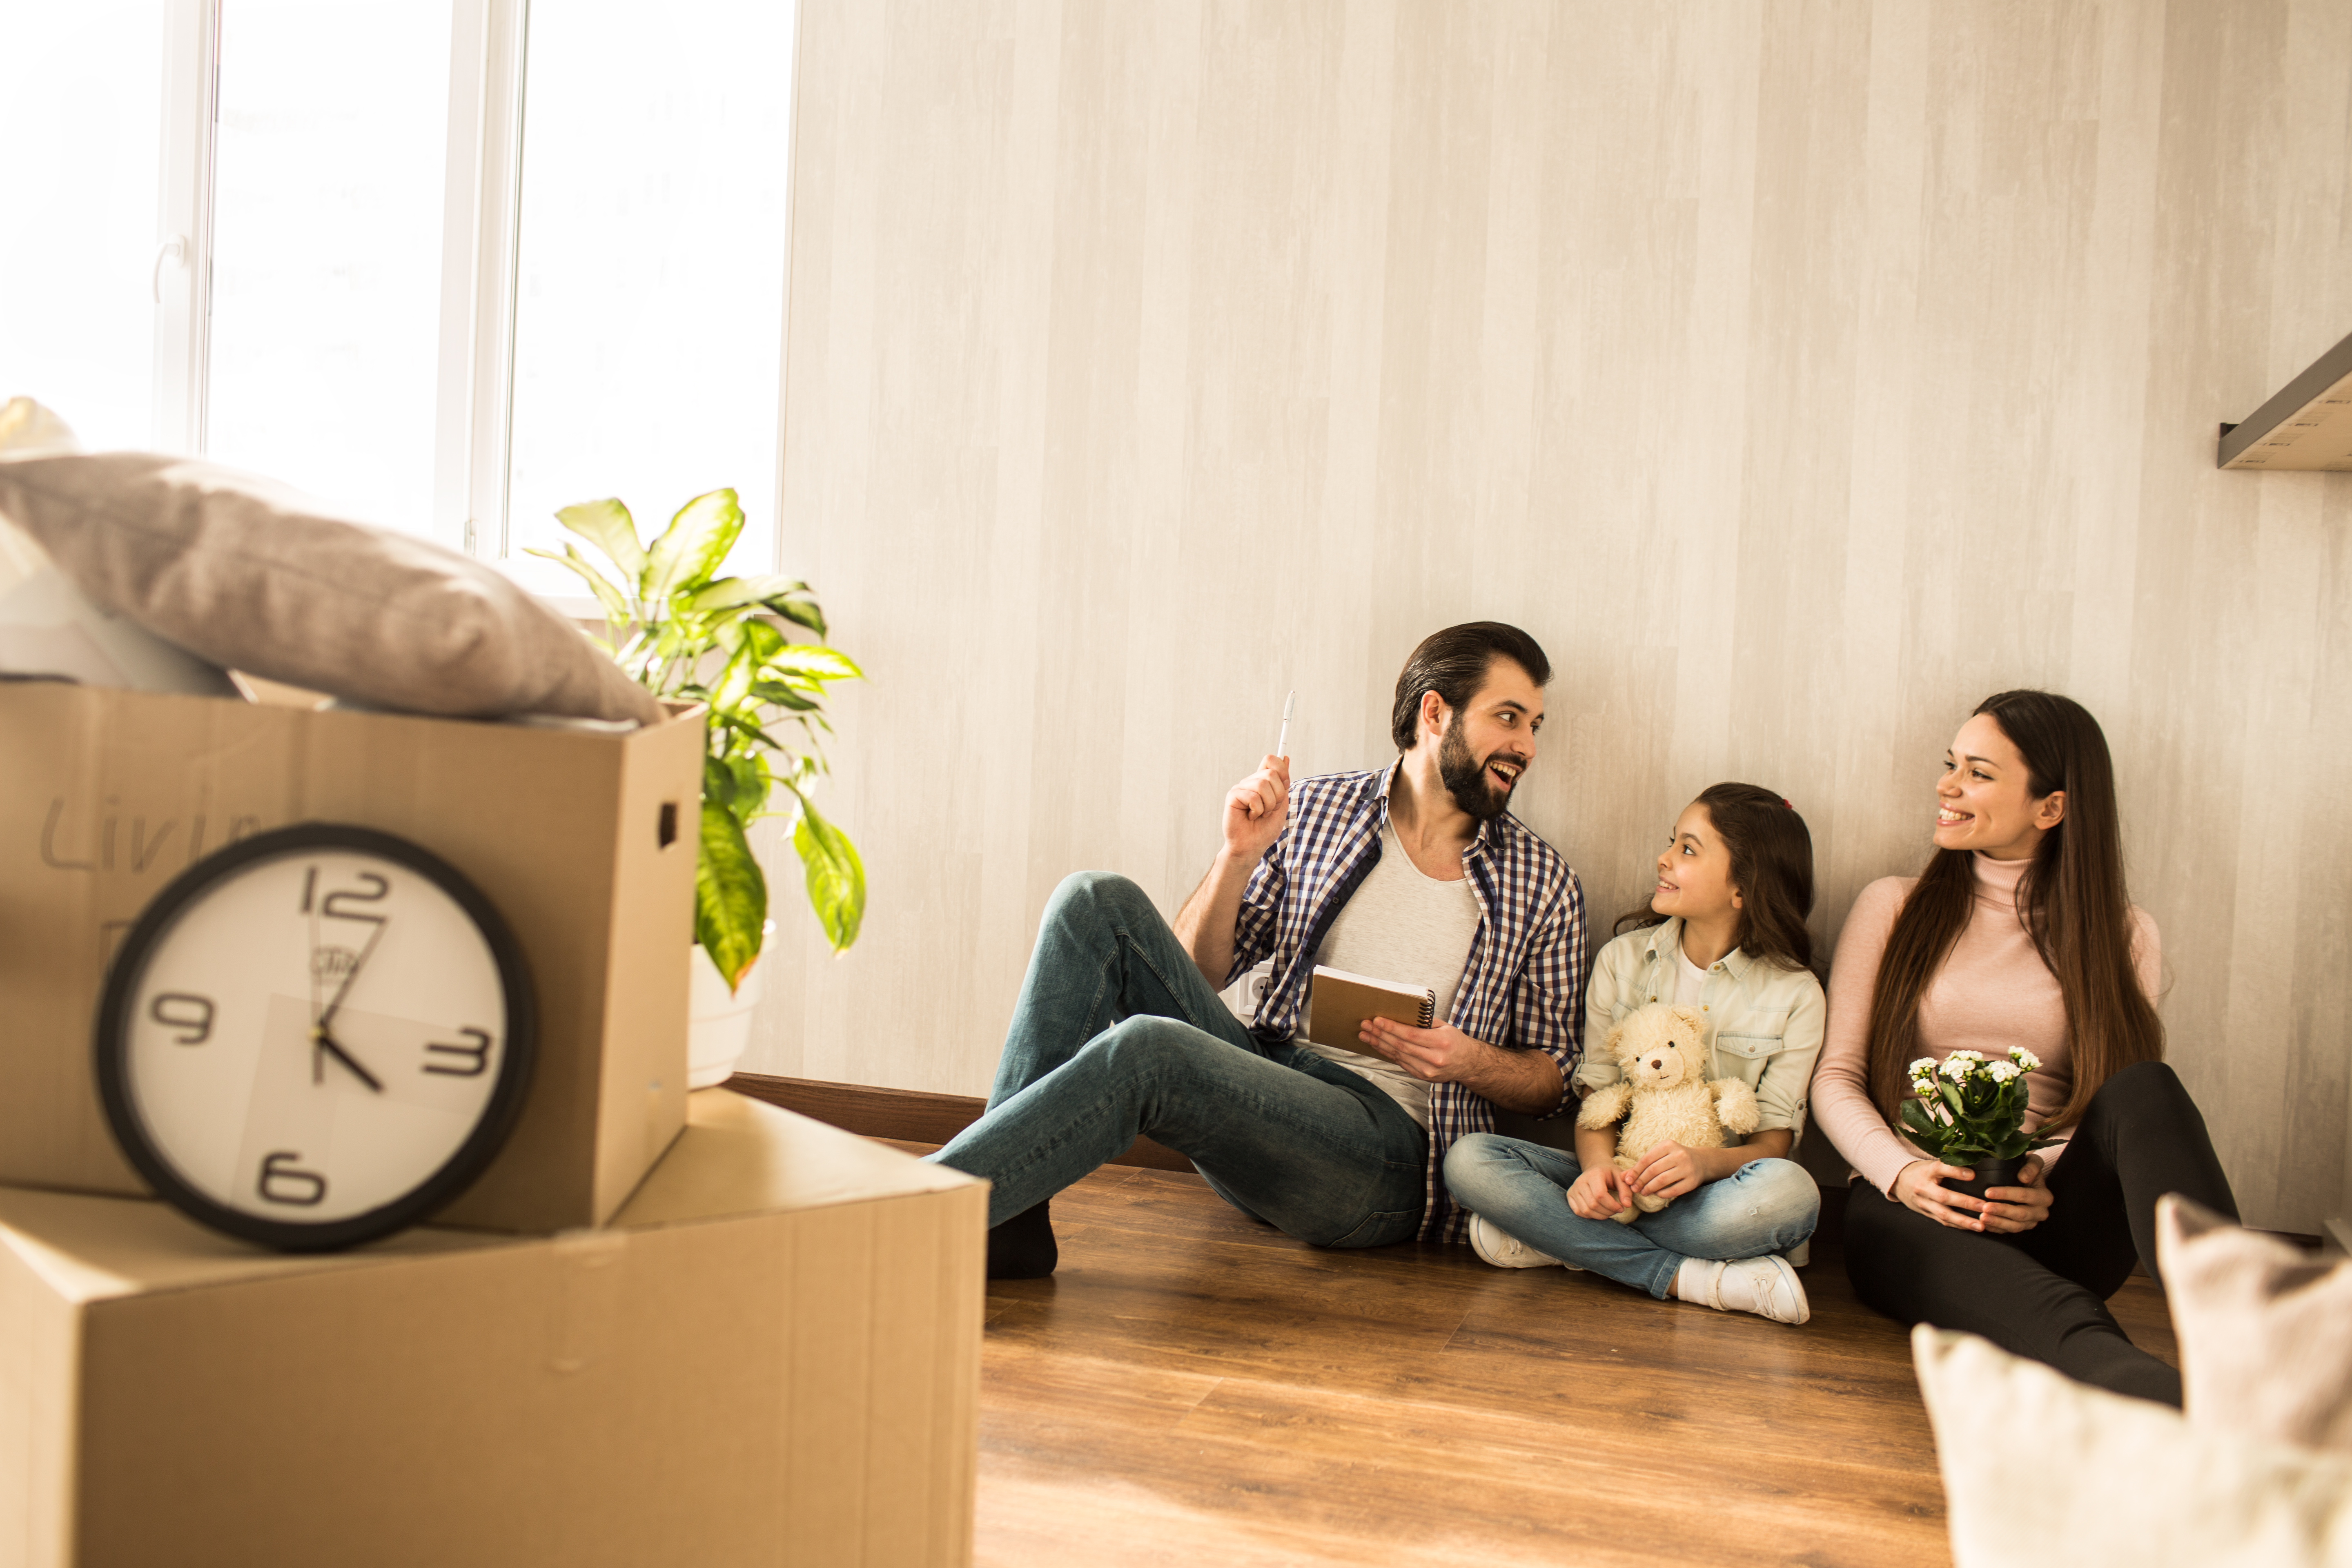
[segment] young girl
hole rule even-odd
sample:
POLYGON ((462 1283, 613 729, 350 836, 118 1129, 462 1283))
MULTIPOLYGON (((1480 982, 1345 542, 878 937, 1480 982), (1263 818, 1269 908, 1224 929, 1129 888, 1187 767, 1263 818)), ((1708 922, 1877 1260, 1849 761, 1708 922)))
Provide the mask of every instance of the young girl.
POLYGON ((1650 1293, 1802 1324, 1810 1314, 1803 1288, 1782 1253, 1806 1241, 1818 1219, 1819 1194, 1812 1177, 1787 1158, 1802 1126, 1808 1084, 1822 1041, 1825 1009, 1805 924, 1813 899, 1811 845, 1802 818, 1778 795, 1751 784, 1717 784, 1683 811, 1656 865, 1657 884, 1648 906, 1619 920, 1619 933, 1599 953, 1586 996, 1585 1063, 1575 1075, 1580 1091, 1604 1088, 1622 1075, 1601 1047, 1610 1029, 1633 1009, 1658 1001, 1698 1007, 1706 1022, 1710 1079, 1737 1077, 1756 1091, 1759 1126, 1743 1143, 1706 1150, 1662 1141, 1628 1172, 1613 1169, 1617 1130, 1577 1130, 1575 1154, 1486 1132, 1458 1141, 1445 1156, 1444 1180, 1454 1199, 1474 1212, 1469 1237, 1480 1258, 1501 1268, 1560 1264, 1591 1270, 1650 1293), (1626 1224, 1612 1219, 1639 1192, 1675 1199, 1665 1209, 1626 1224))
POLYGON ((2104 1305, 2138 1260, 2155 1279, 2154 1204, 2169 1190, 2234 1217, 2235 1204, 2196 1108, 2162 1057, 2163 1033, 2152 1004, 2160 967, 2157 927, 2126 896, 2110 756, 2097 721, 2077 703, 2048 692, 2010 691, 1988 699, 1958 731, 1938 780, 1934 855, 1918 879, 1884 878, 1864 889, 1843 929, 1832 973, 1832 1010, 1818 1100, 1821 1125, 1870 1188, 1853 1187, 1843 1225, 1847 1268, 1861 1300, 1892 1317, 1971 1331, 2088 1383, 2179 1405, 2179 1374, 2130 1343, 2104 1305), (2028 1126, 2072 1131, 2071 1140, 2028 1160, 2019 1186, 1990 1188, 1981 1199, 1943 1186, 1971 1173, 1927 1159, 1895 1130, 1910 1062, 1967 1047, 1997 1058, 2014 1046, 2032 1053, 2028 1126))

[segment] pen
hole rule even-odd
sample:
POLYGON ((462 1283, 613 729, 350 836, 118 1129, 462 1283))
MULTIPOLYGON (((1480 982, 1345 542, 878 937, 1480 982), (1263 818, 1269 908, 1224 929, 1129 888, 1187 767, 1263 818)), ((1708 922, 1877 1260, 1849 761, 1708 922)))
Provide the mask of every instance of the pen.
POLYGON ((1276 755, 1286 757, 1286 739, 1287 728, 1295 709, 1296 692, 1294 688, 1286 695, 1282 715, 1281 726, 1279 731, 1276 755))

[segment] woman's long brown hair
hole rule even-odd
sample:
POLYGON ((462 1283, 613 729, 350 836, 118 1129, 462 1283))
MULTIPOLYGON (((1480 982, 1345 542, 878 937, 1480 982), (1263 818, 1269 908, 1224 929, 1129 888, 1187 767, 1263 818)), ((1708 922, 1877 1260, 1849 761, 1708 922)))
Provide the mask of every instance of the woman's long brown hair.
MULTIPOLYGON (((2042 1131, 2066 1127, 2081 1120, 2092 1097, 2109 1077, 2126 1066, 2163 1057, 2163 1026, 2137 978, 2111 756, 2097 721, 2081 705, 2054 693, 2019 689, 1989 697, 1974 712, 1992 717, 2025 761, 2032 798, 2065 791, 2063 821, 2045 833, 2018 888, 2019 913, 2042 960, 2058 981, 2068 1027, 2072 1088, 2069 1100, 2042 1131)), ((1907 1063, 1918 1056, 1917 1025, 1921 998, 1969 921, 1978 883, 1971 852, 1937 849, 1902 906, 1880 961, 1871 1005, 1869 1073, 1873 1100, 1891 1123, 1907 1089, 1907 1063)))
MULTIPOLYGON (((1811 967, 1811 936, 1806 924, 1814 899, 1812 847, 1807 825, 1786 799, 1759 785, 1727 782, 1710 786, 1693 803, 1704 806, 1729 857, 1731 885, 1740 892, 1741 909, 1734 945, 1746 954, 1794 971, 1811 967)), ((1644 904, 1617 920, 1612 934, 1662 923, 1664 919, 1644 904)))

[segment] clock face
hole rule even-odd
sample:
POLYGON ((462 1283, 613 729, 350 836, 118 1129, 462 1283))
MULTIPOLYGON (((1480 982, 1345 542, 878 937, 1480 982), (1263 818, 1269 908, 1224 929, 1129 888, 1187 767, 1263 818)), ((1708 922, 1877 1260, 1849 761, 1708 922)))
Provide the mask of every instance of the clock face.
POLYGON ((518 948, 493 910, 452 868, 413 845, 371 830, 308 824, 248 839, 194 867, 163 892, 128 937, 107 983, 97 1038, 100 1081, 110 1121, 131 1160, 167 1199, 202 1220, 245 1238, 298 1249, 350 1245, 415 1222, 464 1188, 495 1152, 519 1108, 532 1055, 531 997, 518 948))

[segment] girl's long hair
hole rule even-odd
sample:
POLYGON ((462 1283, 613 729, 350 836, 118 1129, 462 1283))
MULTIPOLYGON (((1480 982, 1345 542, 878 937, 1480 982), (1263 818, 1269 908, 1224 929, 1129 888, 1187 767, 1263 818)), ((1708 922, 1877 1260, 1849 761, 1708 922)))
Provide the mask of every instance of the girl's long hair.
MULTIPOLYGON (((2161 1022, 2139 985, 2132 957, 2133 927, 2125 875, 2111 757, 2100 726, 2084 708, 2062 695, 2016 689, 1988 698, 1974 713, 1990 716, 2023 756, 2032 798, 2065 792, 2063 821, 2045 833, 2018 888, 2018 912, 2042 959, 2058 981, 2068 1026, 2072 1087, 2069 1100, 2042 1131, 2079 1122, 2093 1095, 2112 1074, 2135 1062, 2161 1059, 2164 1045, 2161 1022)), ((1907 1062, 1918 1056, 1917 1022, 1922 997, 1969 921, 1978 885, 1972 852, 1937 849, 1902 906, 1877 969, 1869 1020, 1869 1076, 1873 1100, 1891 1124, 1907 1091, 1907 1062)))
MULTIPOLYGON (((1706 808, 1713 828, 1729 853, 1730 880, 1742 899, 1735 945, 1746 954, 1794 971, 1811 968, 1811 941, 1806 923, 1814 900, 1812 847, 1804 820, 1782 796, 1757 785, 1722 782, 1705 790, 1694 802, 1706 808)), ((1667 919, 1644 905, 1618 918, 1614 933, 1660 924, 1667 919)))

